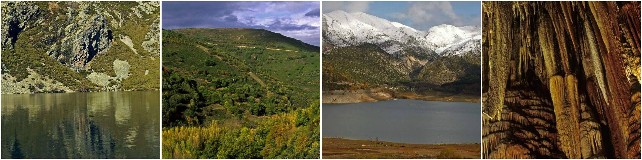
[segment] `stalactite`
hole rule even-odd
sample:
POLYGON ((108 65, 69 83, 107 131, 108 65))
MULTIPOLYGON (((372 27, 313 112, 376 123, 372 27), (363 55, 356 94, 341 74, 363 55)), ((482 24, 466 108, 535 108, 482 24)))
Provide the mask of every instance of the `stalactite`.
POLYGON ((483 2, 483 63, 484 67, 483 112, 483 158, 640 158, 640 2, 483 2))
MULTIPOLYGON (((508 78, 508 71, 505 66, 507 65, 509 60, 511 59, 509 54, 499 54, 492 53, 483 55, 490 60, 484 64, 484 67, 489 68, 489 73, 485 75, 488 76, 488 83, 490 87, 486 89, 489 98, 483 100, 490 106, 486 110, 486 114, 495 119, 501 119, 501 111, 503 106, 504 96, 503 94, 506 86, 506 81, 508 78)), ((484 36, 489 42, 489 46, 496 46, 497 50, 491 52, 508 53, 512 53, 512 46, 509 39, 512 37, 512 17, 507 14, 510 13, 511 4, 507 3, 498 3, 488 9, 495 10, 488 15, 484 15, 487 17, 490 16, 494 17, 492 22, 489 22, 483 26, 486 27, 499 28, 494 32, 489 32, 484 36), (503 15, 505 16, 495 17, 495 15, 503 15)))
POLYGON ((586 36, 587 42, 588 40, 590 57, 588 60, 592 63, 592 68, 589 70, 592 70, 600 90, 603 96, 607 101, 606 101, 608 104, 608 98, 606 89, 605 84, 605 79, 603 73, 604 73, 601 61, 599 56, 599 52, 597 48, 597 45, 595 41, 595 37, 593 32, 588 21, 585 21, 584 28, 585 28, 586 36))

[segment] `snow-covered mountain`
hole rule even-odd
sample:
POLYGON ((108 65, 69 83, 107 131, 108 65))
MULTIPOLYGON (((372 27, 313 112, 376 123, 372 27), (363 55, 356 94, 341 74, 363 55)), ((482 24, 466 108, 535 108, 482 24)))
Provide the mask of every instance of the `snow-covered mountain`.
POLYGON ((481 41, 481 32, 479 28, 470 26, 458 27, 450 25, 444 24, 430 28, 428 31, 420 31, 397 22, 393 22, 361 12, 347 13, 348 12, 338 10, 323 15, 324 35, 324 41, 328 42, 335 46, 340 47, 363 44, 368 43, 375 44, 390 54, 405 54, 405 50, 413 50, 420 49, 425 52, 433 52, 439 55, 459 55, 470 51, 479 50, 481 41))
POLYGON ((471 26, 458 27, 446 24, 442 24, 431 28, 427 32, 425 38, 430 46, 434 47, 435 52, 444 55, 460 55, 460 54, 472 51, 479 51, 481 47, 481 32, 479 28, 471 26))

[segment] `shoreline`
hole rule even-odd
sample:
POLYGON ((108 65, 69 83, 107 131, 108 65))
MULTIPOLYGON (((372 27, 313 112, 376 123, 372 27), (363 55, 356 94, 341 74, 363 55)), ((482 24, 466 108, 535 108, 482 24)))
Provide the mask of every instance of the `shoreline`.
POLYGON ((370 159, 383 158, 397 158, 401 159, 414 158, 421 158, 425 159, 440 158, 438 159, 447 158, 481 158, 481 143, 459 144, 412 144, 391 142, 364 140, 355 140, 340 138, 323 137, 322 158, 327 159, 343 159, 366 158, 370 159))
POLYGON ((157 91, 161 91, 158 89, 153 89, 151 90, 125 90, 107 91, 85 91, 81 92, 81 91, 61 92, 46 92, 28 93, 0 93, 0 95, 25 95, 44 94, 57 94, 76 93, 91 93, 110 92, 134 92, 157 91))
POLYGON ((405 99, 418 100, 429 101, 452 102, 462 102, 477 103, 481 103, 479 96, 467 95, 445 95, 442 93, 437 92, 433 94, 420 94, 412 92, 396 92, 388 90, 378 89, 372 89, 368 90, 356 90, 348 91, 344 90, 322 91, 322 104, 341 104, 352 103, 373 102, 390 100, 395 99, 405 99))

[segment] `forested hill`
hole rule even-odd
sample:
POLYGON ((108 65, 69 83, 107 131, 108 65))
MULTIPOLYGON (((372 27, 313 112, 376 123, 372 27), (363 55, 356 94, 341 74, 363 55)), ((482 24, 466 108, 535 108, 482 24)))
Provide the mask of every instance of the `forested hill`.
POLYGON ((163 30, 163 148, 164 158, 318 158, 319 152, 319 48, 285 36, 265 30, 251 29, 178 29, 174 30, 163 30), (196 143, 188 145, 179 145, 188 140, 196 143), (201 134, 196 140, 190 135, 201 134))
POLYGON ((319 52, 319 47, 308 44, 296 39, 285 36, 281 34, 270 31, 263 29, 232 28, 203 29, 201 28, 187 28, 185 29, 177 29, 171 30, 181 33, 213 42, 232 42, 236 44, 259 45, 267 47, 287 49, 296 49, 303 50, 311 52, 319 52))

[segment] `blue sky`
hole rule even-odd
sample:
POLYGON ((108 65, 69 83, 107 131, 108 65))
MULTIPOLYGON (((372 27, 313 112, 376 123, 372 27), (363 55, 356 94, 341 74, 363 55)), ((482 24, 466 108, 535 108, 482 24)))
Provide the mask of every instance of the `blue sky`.
POLYGON ((377 1, 373 2, 361 1, 346 2, 336 1, 329 2, 325 1, 323 4, 323 13, 328 13, 337 10, 343 10, 347 12, 363 12, 392 21, 399 22, 419 30, 426 30, 433 26, 443 24, 449 24, 457 26, 471 25, 475 26, 479 26, 481 21, 480 10, 481 12, 481 2, 462 2, 464 1, 450 2, 445 1, 439 2, 420 2, 416 1, 406 2, 389 2, 377 1))
POLYGON ((320 10, 319 2, 220 2, 168 2, 166 1, 162 3, 163 17, 162 29, 190 28, 256 28, 265 29, 291 37, 313 45, 319 46, 320 28, 319 16, 320 10))

